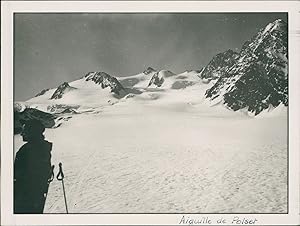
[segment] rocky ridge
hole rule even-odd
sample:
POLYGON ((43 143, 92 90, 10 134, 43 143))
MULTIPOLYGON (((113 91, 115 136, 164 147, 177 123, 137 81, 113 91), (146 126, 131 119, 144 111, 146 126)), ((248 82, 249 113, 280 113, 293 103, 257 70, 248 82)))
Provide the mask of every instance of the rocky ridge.
MULTIPOLYGON (((251 39, 245 42, 237 58, 235 57, 230 61, 235 63, 231 66, 222 67, 217 70, 222 71, 221 75, 216 81, 214 85, 204 95, 215 103, 222 103, 226 106, 234 111, 244 109, 256 115, 265 109, 268 109, 271 105, 276 108, 279 104, 288 105, 288 80, 287 25, 283 20, 276 20, 262 29, 251 39)), ((213 72, 209 75, 213 78, 213 72)))

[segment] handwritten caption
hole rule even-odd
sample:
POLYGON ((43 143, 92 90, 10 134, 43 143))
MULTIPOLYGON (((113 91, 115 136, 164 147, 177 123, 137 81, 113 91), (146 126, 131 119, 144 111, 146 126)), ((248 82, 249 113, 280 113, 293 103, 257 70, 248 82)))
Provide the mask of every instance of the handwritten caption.
POLYGON ((195 218, 188 216, 183 215, 180 220, 178 224, 181 225, 222 225, 226 224, 237 225, 254 225, 258 223, 258 220, 254 217, 242 217, 238 216, 228 217, 214 217, 214 218, 207 216, 203 217, 195 218))

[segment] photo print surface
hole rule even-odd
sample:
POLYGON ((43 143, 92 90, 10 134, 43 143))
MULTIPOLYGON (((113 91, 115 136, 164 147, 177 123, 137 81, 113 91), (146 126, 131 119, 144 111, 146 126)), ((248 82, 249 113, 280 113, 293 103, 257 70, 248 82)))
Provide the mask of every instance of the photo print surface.
POLYGON ((14 213, 150 213, 288 213, 288 13, 60 13, 14 13, 14 213))

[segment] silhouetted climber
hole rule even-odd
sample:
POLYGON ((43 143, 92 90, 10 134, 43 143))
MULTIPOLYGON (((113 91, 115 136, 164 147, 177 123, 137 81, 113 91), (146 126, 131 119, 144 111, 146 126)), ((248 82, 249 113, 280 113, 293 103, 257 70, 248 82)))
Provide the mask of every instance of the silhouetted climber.
POLYGON ((22 146, 17 153, 14 164, 14 213, 43 213, 45 203, 49 185, 48 181, 51 176, 51 156, 52 143, 45 140, 43 134, 45 128, 42 123, 37 120, 30 120, 24 124, 22 134, 23 141, 28 142, 22 146))

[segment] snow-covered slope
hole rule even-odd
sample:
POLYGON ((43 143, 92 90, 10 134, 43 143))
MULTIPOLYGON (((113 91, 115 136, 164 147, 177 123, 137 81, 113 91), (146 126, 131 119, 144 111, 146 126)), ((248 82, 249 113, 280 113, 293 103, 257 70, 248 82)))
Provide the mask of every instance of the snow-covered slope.
POLYGON ((168 70, 156 70, 150 67, 142 73, 135 75, 124 77, 120 77, 118 78, 120 82, 124 87, 131 88, 137 88, 145 91, 148 88, 171 89, 182 89, 200 82, 202 81, 199 77, 199 71, 186 71, 180 74, 176 74, 168 70))
MULTIPOLYGON (((70 213, 228 213, 287 213, 287 114, 283 112, 275 115, 250 118, 241 112, 233 112, 221 106, 211 107, 205 104, 202 98, 209 84, 195 84, 184 89, 176 90, 172 89, 165 91, 158 89, 146 92, 103 109, 99 114, 77 114, 68 122, 55 129, 46 129, 45 138, 53 143, 52 163, 58 166, 59 161, 63 163, 67 200, 70 213), (157 98, 150 99, 150 94, 157 98)), ((54 180, 50 185, 44 213, 65 213, 61 181, 54 180)), ((17 135, 15 139, 15 151, 23 144, 21 138, 17 135)))
MULTIPOLYGON (((264 112, 258 117, 250 117, 242 111, 232 111, 220 105, 211 107, 205 103, 204 94, 214 83, 203 83, 199 77, 199 71, 187 71, 180 74, 167 77, 165 87, 146 88, 148 84, 140 89, 142 92, 129 98, 120 98, 119 103, 85 113, 81 110, 83 104, 82 100, 77 100, 78 105, 72 105, 75 110, 81 114, 72 114, 72 120, 66 121, 55 129, 46 129, 45 138, 53 143, 52 162, 57 166, 59 162, 63 163, 68 206, 70 213, 192 213, 251 213, 255 212, 266 213, 285 213, 287 209, 287 116, 286 107, 282 106, 269 112, 264 112), (185 87, 170 88, 177 81, 192 81, 196 83, 185 87)), ((44 213, 64 213, 65 209, 60 182, 55 180, 50 185, 44 213)), ((100 86, 89 81, 78 80, 70 83, 70 86, 77 88, 69 94, 89 90, 91 97, 97 96, 94 90, 105 91, 100 86)), ((151 78, 143 73, 122 78, 126 81, 132 77, 138 79, 139 83, 132 83, 127 87, 123 84, 124 88, 138 88, 133 86, 140 84, 151 78)), ((47 111, 59 112, 70 105, 57 104, 47 111)), ((15 135, 15 152, 23 144, 21 136, 15 135)), ((17 105, 17 109, 24 109, 24 105, 17 105)), ((61 99, 47 101, 62 101, 68 94, 61 99)))
POLYGON ((135 75, 116 78, 104 72, 90 72, 78 80, 69 82, 65 82, 56 88, 43 90, 33 98, 25 102, 29 107, 52 113, 60 113, 64 112, 75 113, 90 111, 98 111, 104 106, 109 106, 121 102, 127 101, 128 104, 134 101, 147 100, 159 100, 163 98, 177 99, 181 96, 192 101, 196 98, 200 104, 204 96, 210 101, 208 105, 213 105, 221 103, 229 109, 236 111, 249 112, 256 115, 265 110, 275 108, 282 103, 286 107, 288 103, 288 94, 287 81, 288 77, 287 60, 287 26, 285 22, 281 20, 276 20, 261 30, 250 40, 245 43, 239 54, 231 50, 218 54, 200 71, 188 71, 178 74, 172 72, 166 69, 162 70, 156 70, 151 67, 149 67, 141 73, 135 75), (200 94, 204 88, 206 90, 205 95, 200 94), (199 89, 198 93, 195 88, 199 89))
POLYGON ((196 84, 200 84, 201 85, 203 81, 199 76, 200 76, 199 71, 196 71, 192 70, 190 71, 186 71, 184 72, 169 78, 166 78, 166 83, 167 83, 166 87, 170 87, 172 89, 184 89, 190 86, 192 86, 196 84))
POLYGON ((114 94, 120 95, 121 92, 125 90, 117 79, 104 72, 91 72, 84 76, 86 82, 87 81, 92 81, 96 84, 101 85, 101 88, 104 89, 108 87, 110 88, 111 92, 116 93, 114 94))
POLYGON ((116 78, 111 76, 104 72, 90 72, 82 78, 69 83, 65 82, 56 89, 50 89, 44 90, 33 98, 27 101, 26 102, 32 106, 43 109, 43 110, 47 110, 48 106, 53 105, 102 105, 106 104, 111 100, 116 100, 127 94, 124 88, 116 78))
MULTIPOLYGON (((65 94, 74 90, 76 90, 76 88, 75 87, 71 87, 67 82, 65 82, 59 86, 55 91, 51 97, 50 99, 61 99, 64 95, 65 94)), ((42 96, 42 94, 37 95, 40 96, 42 96)))
POLYGON ((120 77, 118 79, 123 86, 123 87, 130 88, 139 88, 143 89, 147 87, 151 78, 157 71, 151 67, 149 67, 141 73, 135 75, 120 77))
POLYGON ((19 107, 25 108, 22 111, 27 108, 34 109, 52 114, 57 117, 65 114, 70 115, 81 113, 95 113, 103 111, 103 107, 125 102, 129 104, 142 101, 151 101, 155 100, 159 103, 160 99, 168 98, 172 101, 176 101, 183 98, 191 103, 196 99, 201 102, 204 93, 199 94, 199 90, 208 86, 202 86, 201 80, 198 76, 200 71, 187 71, 176 75, 166 70, 157 71, 150 67, 141 73, 131 76, 115 78, 103 72, 91 72, 79 79, 68 83, 66 82, 54 89, 45 89, 33 98, 23 103, 19 107), (154 83, 148 86, 156 75, 162 76, 165 80, 161 87, 157 87, 154 83), (194 91, 190 91, 186 88, 197 85, 198 88, 194 88, 194 91))

